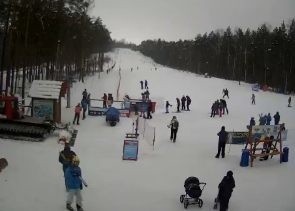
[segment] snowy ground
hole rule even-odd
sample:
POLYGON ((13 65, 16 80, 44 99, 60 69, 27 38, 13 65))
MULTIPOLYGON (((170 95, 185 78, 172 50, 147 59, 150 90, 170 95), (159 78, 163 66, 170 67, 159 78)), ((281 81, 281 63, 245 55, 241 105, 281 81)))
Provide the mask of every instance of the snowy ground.
MULTIPOLYGON (((116 210, 127 211, 175 211, 184 210, 183 205, 179 201, 179 196, 184 193, 183 183, 186 178, 194 175, 207 184, 201 197, 205 204, 201 209, 195 205, 189 206, 187 210, 212 210, 213 200, 217 193, 217 187, 222 178, 228 170, 233 170, 236 184, 229 206, 230 211, 295 211, 295 184, 294 180, 295 172, 294 152, 295 126, 295 112, 294 107, 288 108, 287 103, 288 96, 267 92, 256 92, 256 105, 251 105, 251 96, 252 92, 249 84, 240 84, 236 82, 212 78, 205 78, 201 76, 161 66, 137 52, 125 49, 118 49, 109 54, 116 62, 115 68, 108 74, 104 73, 87 78, 86 83, 75 83, 72 88, 72 108, 65 109, 66 103, 63 99, 62 118, 63 122, 72 121, 74 106, 81 100, 82 92, 85 88, 90 92, 93 98, 101 98, 104 92, 111 93, 115 96, 119 79, 119 68, 121 68, 122 77, 119 96, 120 101, 126 92, 132 98, 140 97, 140 80, 148 80, 152 100, 157 100, 157 110, 152 119, 148 122, 156 128, 156 142, 154 151, 144 140, 140 140, 138 161, 122 161, 122 150, 125 133, 132 131, 132 118, 122 118, 119 124, 113 128, 107 125, 103 117, 93 117, 89 116, 77 127, 79 131, 74 150, 80 157, 83 176, 90 186, 83 189, 84 207, 85 211, 112 211, 116 210), (217 134, 223 124, 228 131, 245 131, 251 116, 258 120, 258 114, 270 112, 273 116, 276 111, 280 112, 282 122, 285 122, 288 130, 288 141, 283 143, 290 148, 289 155, 289 162, 280 164, 278 156, 266 161, 254 160, 254 167, 239 167, 242 145, 235 145, 227 146, 225 159, 215 159, 218 139, 217 134), (212 102, 222 97, 222 88, 228 88, 230 97, 227 101, 230 114, 220 118, 210 118, 209 113, 212 102), (191 111, 178 114, 172 113, 164 114, 164 101, 167 100, 174 105, 171 110, 175 111, 176 97, 180 97, 185 94, 190 96, 192 100, 191 111), (179 119, 180 125, 176 144, 169 141, 169 131, 167 125, 174 114, 179 119)), ((10 165, 0 175, 0 211, 50 211, 65 210, 65 201, 66 195, 61 165, 58 161, 58 154, 62 147, 57 144, 57 136, 53 136, 41 143, 37 143, 8 140, 0 140, 0 157, 6 157, 10 165)))

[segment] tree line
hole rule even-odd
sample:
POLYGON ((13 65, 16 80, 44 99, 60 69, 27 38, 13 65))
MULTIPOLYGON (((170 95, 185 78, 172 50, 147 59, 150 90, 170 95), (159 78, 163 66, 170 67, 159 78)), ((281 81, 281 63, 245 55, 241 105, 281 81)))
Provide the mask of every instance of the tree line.
POLYGON ((0 0, 0 51, 1 55, 0 64, 0 88, 7 93, 15 93, 18 79, 22 77, 22 98, 24 98, 25 84, 26 80, 30 82, 35 79, 58 80, 67 80, 71 77, 76 77, 83 82, 85 74, 102 69, 104 58, 104 53, 111 47, 111 40, 110 33, 104 25, 99 17, 95 18, 91 18, 87 13, 94 0, 0 0))
POLYGON ((208 73, 209 75, 221 78, 246 82, 269 86, 273 88, 277 91, 286 93, 295 91, 295 20, 293 19, 287 28, 284 22, 279 26, 271 30, 269 26, 265 24, 261 25, 257 30, 252 30, 248 29, 245 31, 239 28, 233 32, 229 26, 226 30, 218 30, 203 34, 197 35, 194 40, 182 40, 169 42, 160 39, 143 41, 137 48, 145 55, 153 58, 155 62, 175 68, 181 69, 200 74, 208 73))

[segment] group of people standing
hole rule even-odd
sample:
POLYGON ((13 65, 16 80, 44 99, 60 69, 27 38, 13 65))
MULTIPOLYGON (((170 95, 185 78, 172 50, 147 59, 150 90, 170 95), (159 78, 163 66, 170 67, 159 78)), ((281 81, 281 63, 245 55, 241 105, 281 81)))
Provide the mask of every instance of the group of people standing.
MULTIPOLYGON (((83 185, 82 172, 80 166, 79 168, 80 161, 78 157, 75 152, 71 150, 70 146, 66 141, 65 144, 64 148, 59 154, 59 161, 62 165, 62 167, 64 175, 66 191, 67 191, 66 208, 71 211, 74 211, 73 207, 70 205, 72 205, 74 196, 76 197, 76 205, 77 211, 83 211, 82 204, 82 195, 81 190, 83 189, 83 185)), ((85 182, 84 185, 86 186, 85 182)))
POLYGON ((103 104, 103 108, 111 107, 113 103, 114 99, 113 101, 113 97, 111 93, 108 93, 108 96, 105 92, 103 96, 102 95, 103 104))
MULTIPOLYGON (((270 125, 272 120, 272 118, 270 114, 270 113, 263 115, 262 113, 260 114, 259 115, 259 125, 270 125)), ((278 125, 280 121, 280 116, 279 112, 275 112, 277 113, 273 116, 274 120, 274 125, 278 125)), ((251 117, 249 126, 251 127, 253 126, 256 125, 256 123, 254 117, 251 117)))
POLYGON ((210 117, 215 117, 215 115, 219 115, 221 118, 224 113, 225 115, 225 110, 228 115, 229 112, 227 106, 227 102, 223 99, 219 99, 221 100, 217 100, 212 104, 211 109, 211 113, 210 117))

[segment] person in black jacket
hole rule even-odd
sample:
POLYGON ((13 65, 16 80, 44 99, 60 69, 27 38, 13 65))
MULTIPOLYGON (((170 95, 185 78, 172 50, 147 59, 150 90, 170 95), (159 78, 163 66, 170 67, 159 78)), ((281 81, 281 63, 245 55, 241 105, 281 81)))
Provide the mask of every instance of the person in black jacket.
POLYGON ((279 112, 275 112, 277 113, 272 117, 274 117, 275 125, 278 125, 280 120, 280 117, 279 112))
POLYGON ((218 158, 219 158, 220 154, 220 151, 223 159, 225 156, 225 147, 227 139, 227 131, 226 133, 225 128, 226 127, 222 126, 221 130, 217 135, 219 136, 218 147, 218 152, 215 157, 218 158))
POLYGON ((180 112, 180 99, 178 98, 176 98, 177 104, 177 112, 180 112))
POLYGON ((185 110, 185 106, 186 98, 183 94, 183 97, 181 99, 181 103, 182 107, 181 110, 185 110))
POLYGON ((235 187, 235 181, 233 177, 233 173, 232 171, 228 171, 226 176, 224 176, 218 187, 219 188, 218 199, 218 200, 220 204, 220 211, 225 211, 229 208, 228 207, 229 200, 232 194, 233 190, 235 187))
POLYGON ((191 103, 191 99, 187 94, 186 98, 187 106, 187 110, 190 111, 189 107, 191 103))

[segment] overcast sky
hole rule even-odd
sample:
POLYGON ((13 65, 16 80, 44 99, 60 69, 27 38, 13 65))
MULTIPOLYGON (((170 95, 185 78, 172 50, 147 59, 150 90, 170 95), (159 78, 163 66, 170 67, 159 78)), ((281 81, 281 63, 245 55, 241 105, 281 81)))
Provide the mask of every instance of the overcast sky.
POLYGON ((279 26, 284 20, 287 25, 295 16, 295 0, 94 0, 94 7, 89 11, 92 16, 99 16, 102 20, 104 25, 110 30, 112 38, 117 40, 124 39, 129 42, 140 44, 141 41, 149 39, 156 39, 160 38, 169 41, 173 40, 176 41, 180 39, 194 39, 196 35, 218 29, 226 29, 229 25, 233 30, 237 27, 241 27, 244 31, 246 28, 255 29, 264 23, 268 23, 272 26, 279 26))

